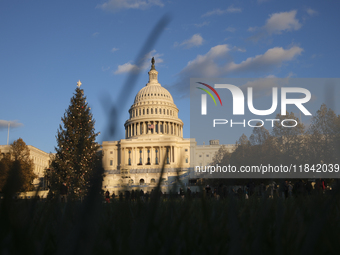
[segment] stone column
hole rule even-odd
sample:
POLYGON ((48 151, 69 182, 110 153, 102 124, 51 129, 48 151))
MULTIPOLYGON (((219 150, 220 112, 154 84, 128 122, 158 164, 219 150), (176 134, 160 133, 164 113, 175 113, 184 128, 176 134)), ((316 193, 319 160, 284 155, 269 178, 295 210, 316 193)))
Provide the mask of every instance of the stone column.
POLYGON ((122 157, 121 166, 123 167, 125 164, 125 148, 122 148, 122 157))
POLYGON ((150 152, 150 164, 153 165, 154 165, 153 156, 153 148, 151 145, 150 152))

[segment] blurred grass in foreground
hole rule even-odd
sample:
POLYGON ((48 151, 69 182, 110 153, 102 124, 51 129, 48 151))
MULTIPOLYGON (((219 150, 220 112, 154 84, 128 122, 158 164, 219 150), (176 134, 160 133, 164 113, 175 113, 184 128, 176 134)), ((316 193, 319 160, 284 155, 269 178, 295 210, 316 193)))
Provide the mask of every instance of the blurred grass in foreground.
POLYGON ((153 196, 149 202, 116 200, 109 204, 102 203, 102 199, 99 194, 95 200, 86 199, 84 203, 77 202, 61 203, 57 201, 16 200, 6 197, 0 202, 0 254, 105 254, 109 253, 124 254, 268 254, 339 254, 340 246, 340 230, 339 192, 335 191, 326 195, 300 197, 284 199, 261 199, 254 196, 247 200, 232 197, 222 200, 200 198, 194 199, 164 199, 153 196))

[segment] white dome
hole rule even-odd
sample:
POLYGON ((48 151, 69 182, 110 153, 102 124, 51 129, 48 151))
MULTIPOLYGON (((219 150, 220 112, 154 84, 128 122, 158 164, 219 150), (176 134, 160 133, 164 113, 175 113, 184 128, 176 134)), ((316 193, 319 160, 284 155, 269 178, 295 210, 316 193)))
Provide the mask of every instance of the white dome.
POLYGON ((149 82, 136 95, 134 102, 129 111, 130 117, 125 124, 126 134, 126 138, 148 135, 170 135, 182 137, 182 132, 183 122, 178 117, 178 109, 174 103, 173 98, 168 90, 162 87, 157 78, 158 74, 154 65, 154 59, 152 59, 152 63, 151 70, 148 72, 149 76, 149 82))
POLYGON ((163 87, 159 85, 148 85, 144 87, 137 93, 137 94, 134 101, 134 104, 140 103, 144 101, 148 101, 153 100, 157 101, 159 100, 168 102, 174 104, 173 98, 172 97, 169 91, 163 87))

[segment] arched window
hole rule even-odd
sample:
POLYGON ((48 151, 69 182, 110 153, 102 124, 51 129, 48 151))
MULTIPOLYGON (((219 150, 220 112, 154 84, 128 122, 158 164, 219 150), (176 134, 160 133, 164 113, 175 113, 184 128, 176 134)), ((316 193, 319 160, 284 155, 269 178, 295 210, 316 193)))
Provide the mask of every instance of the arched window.
POLYGON ((145 115, 145 109, 143 109, 143 115, 145 115))
POLYGON ((167 115, 169 115, 169 110, 167 110, 167 115))
POLYGON ((151 184, 154 185, 156 184, 156 182, 154 178, 153 177, 150 181, 151 184))
POLYGON ((157 114, 157 107, 155 110, 155 114, 157 114))
POLYGON ((145 183, 144 179, 140 179, 140 185, 144 184, 145 183))
POLYGON ((149 109, 147 109, 147 114, 149 114, 149 109))
POLYGON ((151 114, 153 114, 153 108, 151 108, 151 114))

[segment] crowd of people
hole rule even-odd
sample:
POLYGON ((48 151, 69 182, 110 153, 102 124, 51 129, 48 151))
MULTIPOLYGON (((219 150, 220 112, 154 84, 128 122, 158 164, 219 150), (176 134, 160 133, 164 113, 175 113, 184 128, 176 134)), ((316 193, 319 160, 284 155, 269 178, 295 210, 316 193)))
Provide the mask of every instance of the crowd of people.
POLYGON ((325 193, 327 189, 327 184, 325 179, 318 179, 313 182, 302 180, 297 180, 293 181, 283 180, 278 184, 274 181, 266 185, 262 182, 256 185, 254 181, 249 181, 247 185, 241 186, 228 186, 221 184, 214 188, 207 184, 204 189, 200 191, 191 191, 191 187, 187 187, 186 190, 180 187, 178 192, 168 192, 157 191, 154 189, 144 192, 143 189, 137 190, 131 190, 119 191, 117 195, 113 191, 111 195, 108 189, 105 193, 105 200, 108 204, 113 200, 121 200, 136 201, 138 200, 146 202, 153 196, 158 196, 163 199, 182 198, 200 198, 203 196, 208 198, 223 199, 231 196, 240 198, 242 197, 247 199, 252 196, 271 198, 278 197, 287 198, 295 196, 319 194, 325 193))

